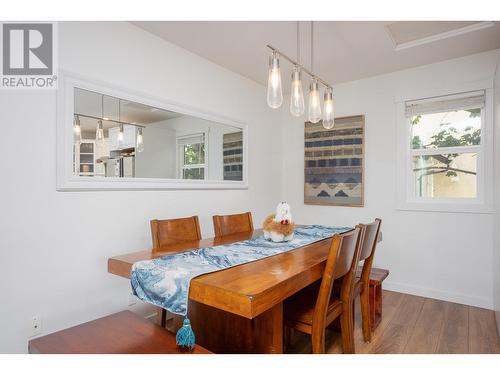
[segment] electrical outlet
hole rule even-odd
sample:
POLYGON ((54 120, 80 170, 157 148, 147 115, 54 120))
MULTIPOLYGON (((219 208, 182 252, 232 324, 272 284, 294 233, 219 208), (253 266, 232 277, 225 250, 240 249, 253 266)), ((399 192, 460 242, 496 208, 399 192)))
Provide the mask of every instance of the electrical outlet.
POLYGON ((42 332, 42 321, 41 316, 37 315, 32 317, 31 330, 31 336, 35 336, 41 334, 42 332))
POLYGON ((134 294, 130 293, 132 294, 129 294, 128 301, 128 306, 132 306, 136 304, 137 302, 137 298, 134 294))

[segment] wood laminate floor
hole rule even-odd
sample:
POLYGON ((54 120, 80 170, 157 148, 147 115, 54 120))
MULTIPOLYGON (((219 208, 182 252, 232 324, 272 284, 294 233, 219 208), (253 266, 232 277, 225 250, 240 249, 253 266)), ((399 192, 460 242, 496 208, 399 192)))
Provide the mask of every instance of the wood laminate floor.
MULTIPOLYGON (((495 325, 494 312, 490 310, 432 299, 383 290, 383 316, 382 321, 375 331, 371 343, 365 343, 362 338, 361 317, 358 297, 356 306, 355 327, 355 337, 356 353, 371 354, 377 354, 418 353, 422 354, 443 353, 455 354, 478 353, 500 353, 500 344, 495 325)), ((287 353, 311 353, 310 337, 297 331, 287 353)), ((337 332, 327 331, 326 344, 328 353, 342 353, 340 336, 337 332)))

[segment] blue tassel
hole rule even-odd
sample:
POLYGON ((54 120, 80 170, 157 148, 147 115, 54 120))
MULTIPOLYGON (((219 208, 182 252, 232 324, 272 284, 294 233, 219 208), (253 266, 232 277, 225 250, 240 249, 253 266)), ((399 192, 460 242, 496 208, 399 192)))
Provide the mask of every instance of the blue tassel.
POLYGON ((178 331, 176 335, 176 341, 177 345, 183 347, 188 348, 191 350, 193 350, 195 346, 195 336, 193 331, 191 327, 190 320, 186 318, 185 317, 183 324, 183 325, 178 331))

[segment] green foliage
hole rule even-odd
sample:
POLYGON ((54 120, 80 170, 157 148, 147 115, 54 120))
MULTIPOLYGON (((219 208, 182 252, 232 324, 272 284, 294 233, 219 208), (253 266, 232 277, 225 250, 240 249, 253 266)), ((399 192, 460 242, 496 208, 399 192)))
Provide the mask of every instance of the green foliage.
POLYGON ((189 144, 184 146, 184 164, 200 164, 204 163, 204 145, 202 144, 189 144))
MULTIPOLYGON (((481 129, 474 130, 470 127, 466 128, 464 133, 460 136, 456 128, 450 127, 439 132, 431 137, 431 141, 427 145, 423 145, 423 143, 419 136, 412 137, 412 145, 413 149, 428 148, 438 148, 449 147, 470 146, 479 145, 481 138, 481 129)), ((457 176, 456 168, 451 167, 452 163, 459 154, 454 153, 452 154, 447 154, 423 156, 423 160, 428 161, 432 159, 436 161, 440 167, 435 166, 423 168, 421 177, 430 174, 444 173, 449 177, 453 177, 457 176)), ((481 109, 472 109, 467 111, 470 118, 481 116, 481 109)), ((421 115, 412 117, 411 122, 412 126, 419 124, 421 120, 421 115)), ((470 174, 476 174, 475 172, 469 171, 459 171, 470 174)))
POLYGON ((417 125, 420 121, 422 117, 421 115, 417 115, 417 116, 412 117, 411 122, 412 125, 417 125))
POLYGON ((418 149, 423 148, 423 143, 419 136, 417 135, 412 138, 412 148, 414 149, 418 149))

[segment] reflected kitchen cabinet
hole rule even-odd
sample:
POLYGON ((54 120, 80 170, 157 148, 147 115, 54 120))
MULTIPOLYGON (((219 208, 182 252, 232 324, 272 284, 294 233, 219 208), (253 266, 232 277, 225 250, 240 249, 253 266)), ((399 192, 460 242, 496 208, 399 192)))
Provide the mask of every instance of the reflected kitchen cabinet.
POLYGON ((102 157, 108 155, 107 145, 103 142, 95 142, 94 140, 82 139, 81 143, 75 144, 74 163, 74 171, 76 175, 83 176, 104 176, 105 174, 104 165, 97 160, 102 157))

